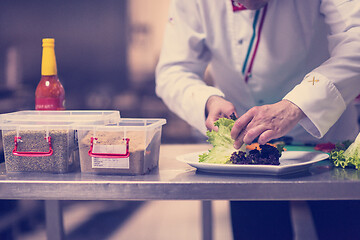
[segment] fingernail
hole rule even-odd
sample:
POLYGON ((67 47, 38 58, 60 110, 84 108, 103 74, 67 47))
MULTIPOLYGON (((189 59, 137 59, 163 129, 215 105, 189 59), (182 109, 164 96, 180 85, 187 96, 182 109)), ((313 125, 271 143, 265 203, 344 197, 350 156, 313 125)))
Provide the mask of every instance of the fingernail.
POLYGON ((239 143, 234 143, 233 145, 235 149, 239 149, 240 148, 239 143))

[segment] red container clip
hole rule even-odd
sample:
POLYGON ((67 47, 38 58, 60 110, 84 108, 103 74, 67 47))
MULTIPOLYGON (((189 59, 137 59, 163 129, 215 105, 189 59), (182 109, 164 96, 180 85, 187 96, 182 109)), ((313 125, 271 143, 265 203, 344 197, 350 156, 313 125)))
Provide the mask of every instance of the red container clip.
POLYGON ((51 143, 51 136, 43 138, 46 139, 49 145, 49 151, 47 152, 19 152, 17 149, 18 145, 18 141, 21 140, 21 137, 14 136, 14 144, 13 155, 18 156, 34 157, 38 157, 51 156, 53 153, 53 151, 51 143))
POLYGON ((97 138, 95 138, 91 137, 91 141, 90 150, 88 151, 88 155, 92 157, 109 158, 125 158, 129 157, 130 154, 129 149, 129 143, 130 139, 128 138, 127 138, 122 139, 126 141, 126 152, 125 154, 115 153, 94 153, 93 151, 94 139, 96 142, 97 138))

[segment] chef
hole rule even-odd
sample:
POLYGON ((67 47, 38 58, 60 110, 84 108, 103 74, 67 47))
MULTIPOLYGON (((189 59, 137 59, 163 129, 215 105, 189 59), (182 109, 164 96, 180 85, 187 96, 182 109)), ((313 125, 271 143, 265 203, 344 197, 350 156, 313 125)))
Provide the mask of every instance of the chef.
POLYGON ((203 133, 208 129, 216 129, 213 123, 220 117, 228 117, 234 112, 238 118, 230 134, 235 140, 234 147, 238 148, 244 143, 250 144, 256 138, 260 144, 285 135, 293 137, 294 141, 304 143, 336 142, 355 138, 359 131, 356 109, 352 101, 360 94, 360 0, 196 0, 190 1, 172 0, 162 49, 156 72, 156 91, 168 107, 191 125, 203 133), (204 78, 205 71, 214 82, 211 86, 205 83, 204 78))

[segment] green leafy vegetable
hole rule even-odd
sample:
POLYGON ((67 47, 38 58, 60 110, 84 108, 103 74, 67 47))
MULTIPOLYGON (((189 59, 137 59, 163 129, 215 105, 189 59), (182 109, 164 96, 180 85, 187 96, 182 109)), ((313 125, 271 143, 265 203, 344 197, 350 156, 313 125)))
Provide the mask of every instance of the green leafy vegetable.
POLYGON ((231 137, 231 130, 235 122, 234 120, 225 118, 220 118, 213 124, 218 127, 218 131, 207 131, 208 142, 213 145, 213 148, 209 150, 210 151, 199 156, 199 162, 214 163, 218 163, 222 164, 229 163, 231 155, 236 150, 233 146, 234 141, 231 137))
POLYGON ((280 156, 281 156, 283 151, 285 151, 285 143, 281 142, 283 143, 276 144, 276 148, 279 152, 280 156))
POLYGON ((208 142, 214 146, 206 153, 199 155, 199 162, 213 163, 222 164, 232 163, 233 164, 271 164, 276 165, 280 164, 279 159, 284 148, 284 144, 279 144, 275 147, 270 145, 260 145, 261 150, 254 150, 246 154, 246 148, 244 144, 240 149, 241 150, 236 150, 233 146, 234 141, 231 137, 231 130, 236 120, 235 114, 232 114, 231 119, 225 118, 220 118, 213 124, 218 127, 218 131, 207 131, 208 142))
POLYGON ((349 145, 350 142, 348 141, 343 142, 339 144, 336 144, 336 148, 330 152, 330 159, 336 167, 343 167, 341 168, 350 167, 360 169, 360 133, 359 133, 354 142, 349 145))
POLYGON ((337 143, 335 145, 335 150, 340 151, 340 150, 344 150, 345 151, 353 142, 354 141, 347 140, 339 143, 337 143))

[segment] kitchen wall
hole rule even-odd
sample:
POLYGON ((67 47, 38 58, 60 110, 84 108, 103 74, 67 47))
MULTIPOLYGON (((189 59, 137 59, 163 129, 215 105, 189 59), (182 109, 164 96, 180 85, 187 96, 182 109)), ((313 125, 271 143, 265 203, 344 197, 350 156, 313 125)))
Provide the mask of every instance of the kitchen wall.
POLYGON ((7 87, 6 62, 9 57, 9 49, 14 49, 17 59, 15 68, 19 70, 16 82, 26 88, 29 92, 33 92, 40 77, 41 57, 41 39, 45 37, 54 37, 56 42, 55 48, 60 79, 66 89, 68 108, 75 108, 94 107, 86 102, 89 95, 114 91, 121 91, 127 84, 127 64, 126 57, 127 17, 126 12, 127 2, 114 0, 98 1, 87 1, 83 0, 71 1, 43 1, 39 0, 29 1, 24 0, 14 1, 5 0, 0 2, 0 48, 2 61, 1 83, 7 87))
POLYGON ((154 86, 154 72, 161 46, 163 33, 167 17, 169 0, 144 1, 140 0, 102 0, 91 1, 81 0, 74 1, 10 0, 1 0, 0 5, 0 112, 7 112, 34 108, 34 93, 41 74, 41 39, 45 37, 55 37, 55 49, 60 80, 66 89, 66 109, 113 109, 120 110, 123 117, 160 117, 167 118, 168 123, 163 130, 163 142, 195 142, 204 140, 188 124, 169 111, 159 98, 155 97, 154 86))

